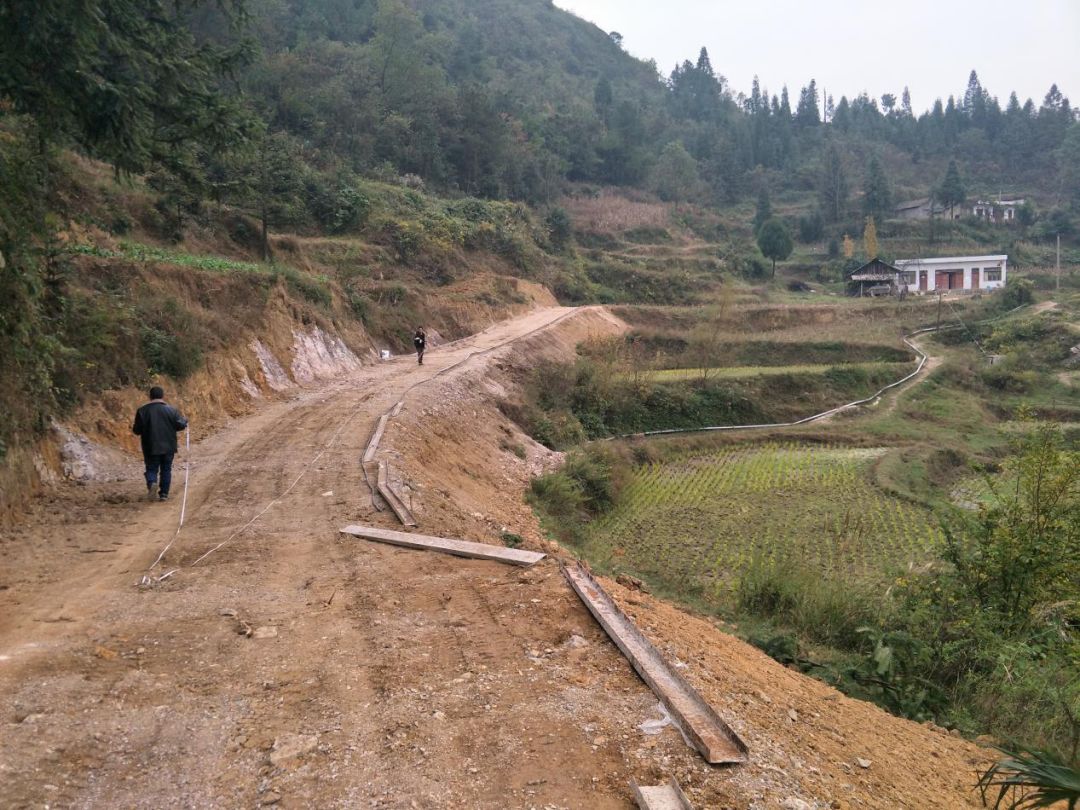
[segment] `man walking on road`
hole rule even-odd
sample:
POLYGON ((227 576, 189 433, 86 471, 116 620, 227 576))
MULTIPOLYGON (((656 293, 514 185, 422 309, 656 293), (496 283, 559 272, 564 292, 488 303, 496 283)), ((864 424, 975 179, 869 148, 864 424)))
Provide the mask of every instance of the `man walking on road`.
POLYGON ((419 366, 423 364, 423 359, 426 343, 426 335, 423 327, 418 327, 413 337, 414 346, 417 353, 419 366))
POLYGON ((158 495, 159 501, 166 501, 169 494, 173 459, 177 449, 177 432, 185 429, 188 423, 178 410, 165 402, 163 388, 154 385, 149 391, 150 401, 138 409, 133 424, 133 433, 140 436, 145 466, 145 476, 148 495, 152 496, 154 484, 158 482, 160 472, 158 495))

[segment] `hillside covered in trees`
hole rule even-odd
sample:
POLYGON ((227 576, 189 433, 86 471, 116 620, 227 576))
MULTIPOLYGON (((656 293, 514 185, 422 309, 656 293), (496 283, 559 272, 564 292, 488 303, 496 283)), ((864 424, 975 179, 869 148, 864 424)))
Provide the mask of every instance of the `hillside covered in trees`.
POLYGON ((181 3, 178 13, 154 0, 100 0, 84 20, 66 13, 65 3, 44 4, 14 14, 0 72, 0 90, 14 111, 29 113, 59 146, 75 142, 129 172, 164 170, 163 189, 179 183, 190 194, 241 200, 273 191, 280 226, 295 220, 325 228, 343 228, 341 189, 352 187, 357 176, 414 176, 444 192, 543 203, 555 199, 567 181, 644 187, 666 198, 721 204, 756 194, 764 173, 773 189, 818 189, 826 220, 845 216, 876 155, 884 161, 897 194, 925 193, 941 182, 948 159, 957 160, 972 189, 1034 191, 1047 208, 1074 202, 1080 144, 1074 108, 1050 76, 1044 99, 999 98, 981 85, 974 69, 962 94, 935 102, 930 111, 913 110, 905 87, 876 100, 863 95, 822 98, 812 77, 792 77, 792 88, 731 88, 723 77, 723 56, 702 51, 667 73, 622 51, 617 33, 610 35, 543 0, 315 0, 303 3, 268 0, 224 4, 181 3), (123 132, 128 125, 143 130, 141 143, 123 132), (45 74, 29 69, 47 61, 58 68, 45 74))
MULTIPOLYGON (((785 227, 816 246, 861 233, 866 215, 887 220, 898 201, 933 194, 945 207, 1007 188, 1029 198, 1021 223, 1027 236, 1073 240, 1080 231, 1080 124, 1068 98, 1053 84, 1043 99, 1002 98, 982 87, 974 70, 962 94, 914 111, 903 87, 877 100, 863 95, 822 98, 812 77, 792 77, 792 88, 732 88, 723 77, 723 55, 700 51, 668 73, 623 51, 620 39, 542 0, 187 0, 94 0, 84 3, 54 0, 0 5, 0 343, 0 380, 26 402, 57 398, 57 363, 84 368, 83 341, 63 327, 75 315, 92 322, 101 299, 92 299, 88 315, 72 305, 60 234, 75 218, 122 238, 132 228, 131 212, 94 203, 66 171, 73 153, 111 165, 122 181, 136 184, 154 213, 144 224, 157 242, 178 244, 199 227, 230 217, 229 237, 253 258, 272 259, 270 232, 344 236, 363 233, 406 262, 420 242, 484 244, 521 268, 526 262, 511 229, 534 230, 532 249, 580 276, 573 255, 573 225, 559 201, 569 192, 587 195, 609 185, 746 219, 746 206, 757 199, 757 227, 771 217, 770 197, 784 202, 785 227), (399 213, 371 225, 379 184, 451 200, 512 201, 499 222, 487 221, 484 207, 461 208, 473 237, 443 219, 430 228, 409 224, 407 209, 425 217, 419 197, 400 197, 399 213)), ((568 283, 554 290, 567 301, 591 300, 588 284, 568 283)), ((779 232, 766 255, 783 260, 792 247, 779 232)), ((437 284, 449 280, 444 261, 427 272, 437 284)), ((741 231, 737 251, 755 250, 741 231)))

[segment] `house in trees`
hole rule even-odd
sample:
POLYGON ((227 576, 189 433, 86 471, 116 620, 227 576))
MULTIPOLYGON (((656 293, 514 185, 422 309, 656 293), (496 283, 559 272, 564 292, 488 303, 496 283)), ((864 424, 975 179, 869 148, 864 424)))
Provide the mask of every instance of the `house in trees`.
POLYGON ((990 222, 1011 224, 1017 221, 1019 208, 1024 205, 1025 199, 1021 198, 1013 199, 1004 199, 999 196, 997 200, 979 200, 974 203, 972 213, 974 217, 990 222))
POLYGON ((897 275, 895 283, 899 287, 911 292, 931 293, 944 291, 969 292, 993 290, 1005 286, 1007 271, 1007 255, 986 255, 984 256, 948 257, 900 260, 896 262, 897 275))
POLYGON ((945 208, 928 197, 924 197, 898 204, 894 210, 894 218, 908 221, 919 220, 927 220, 932 217, 941 218, 947 213, 945 208))

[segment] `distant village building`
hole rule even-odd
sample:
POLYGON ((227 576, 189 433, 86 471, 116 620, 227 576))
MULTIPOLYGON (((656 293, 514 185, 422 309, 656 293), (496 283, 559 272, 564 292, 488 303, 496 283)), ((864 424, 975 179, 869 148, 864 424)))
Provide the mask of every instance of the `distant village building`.
POLYGON ((875 258, 851 272, 848 277, 850 293, 861 296, 874 296, 891 294, 989 291, 1005 286, 1007 271, 1007 255, 988 255, 987 256, 949 257, 899 260, 892 264, 875 258))
POLYGON ((926 197, 901 203, 896 206, 894 213, 896 219, 913 221, 918 220, 927 220, 932 217, 939 218, 944 216, 946 209, 942 206, 934 202, 930 197, 926 197))
POLYGON ((975 218, 997 223, 1012 223, 1017 220, 1020 207, 1024 205, 1025 199, 1021 198, 1015 199, 999 199, 993 201, 981 200, 976 201, 972 209, 972 213, 975 218))
POLYGON ((898 268, 878 258, 875 258, 853 271, 848 278, 852 285, 859 285, 851 288, 852 293, 861 296, 868 295, 875 296, 882 293, 891 294, 896 291, 900 272, 898 268))
POLYGON ((1005 286, 1007 274, 1007 255, 987 255, 981 256, 929 258, 900 260, 895 263, 898 273, 896 285, 911 292, 967 291, 992 290, 1005 286))

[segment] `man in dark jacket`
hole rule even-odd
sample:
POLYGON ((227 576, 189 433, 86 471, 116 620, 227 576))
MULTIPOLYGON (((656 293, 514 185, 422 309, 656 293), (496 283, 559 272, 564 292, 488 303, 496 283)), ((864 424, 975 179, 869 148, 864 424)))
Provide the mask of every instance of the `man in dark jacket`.
POLYGON ((145 465, 145 476, 148 494, 152 494, 160 470, 159 501, 168 500, 171 481, 172 462, 177 449, 177 432, 185 429, 188 423, 178 410, 165 402, 163 388, 154 385, 149 391, 150 401, 138 409, 133 424, 133 433, 140 436, 145 465))
POLYGON ((423 358, 426 346, 426 334, 423 327, 418 327, 413 338, 414 345, 418 358, 418 364, 423 365, 423 358))

